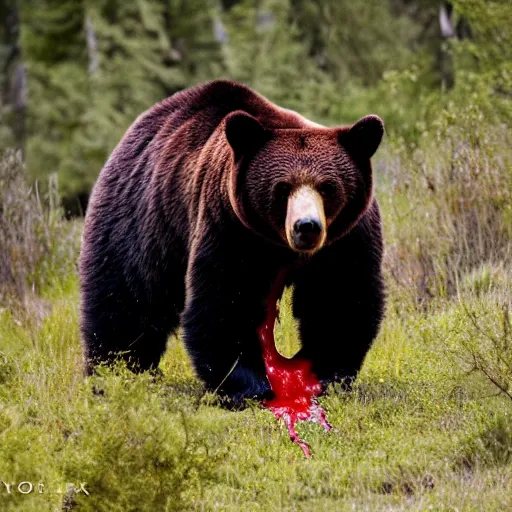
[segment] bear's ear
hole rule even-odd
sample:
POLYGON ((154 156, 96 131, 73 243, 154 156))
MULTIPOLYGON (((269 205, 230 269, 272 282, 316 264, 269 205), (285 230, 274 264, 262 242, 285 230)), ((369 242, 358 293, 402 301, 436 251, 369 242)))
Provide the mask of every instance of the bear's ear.
POLYGON ((235 156, 235 162, 244 155, 260 146, 264 142, 266 131, 256 118, 243 111, 239 110, 231 113, 225 118, 225 132, 227 140, 232 148, 235 156))
POLYGON ((380 145, 384 132, 384 123, 377 115, 369 115, 362 118, 358 121, 347 131, 340 132, 340 143, 356 154, 360 156, 368 159, 372 157, 380 145))

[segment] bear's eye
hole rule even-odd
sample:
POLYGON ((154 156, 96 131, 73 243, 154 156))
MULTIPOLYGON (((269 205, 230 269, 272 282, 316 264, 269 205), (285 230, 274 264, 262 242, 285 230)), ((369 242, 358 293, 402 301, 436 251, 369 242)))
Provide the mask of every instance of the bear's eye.
POLYGON ((275 201, 281 204, 285 204, 286 203, 291 192, 292 188, 290 184, 285 182, 282 182, 277 184, 274 190, 274 197, 275 201))
POLYGON ((322 182, 318 187, 318 191, 326 201, 328 199, 332 199, 336 196, 337 190, 337 189, 336 185, 330 182, 322 182))

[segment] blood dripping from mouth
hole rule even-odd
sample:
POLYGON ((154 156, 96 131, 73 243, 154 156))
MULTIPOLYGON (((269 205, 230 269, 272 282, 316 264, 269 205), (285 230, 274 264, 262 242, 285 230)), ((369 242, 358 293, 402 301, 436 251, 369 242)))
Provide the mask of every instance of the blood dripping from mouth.
POLYGON ((283 293, 285 273, 281 272, 276 281, 267 300, 267 314, 265 320, 258 329, 268 381, 274 394, 274 399, 263 402, 276 417, 284 421, 292 441, 300 446, 307 458, 311 455, 308 444, 301 440, 295 429, 298 420, 307 420, 317 422, 323 426, 324 430, 328 431, 332 428, 326 420, 326 413, 316 400, 321 391, 321 384, 315 374, 311 372, 311 361, 297 357, 287 358, 279 354, 275 346, 274 337, 274 328, 277 317, 277 302, 283 293))

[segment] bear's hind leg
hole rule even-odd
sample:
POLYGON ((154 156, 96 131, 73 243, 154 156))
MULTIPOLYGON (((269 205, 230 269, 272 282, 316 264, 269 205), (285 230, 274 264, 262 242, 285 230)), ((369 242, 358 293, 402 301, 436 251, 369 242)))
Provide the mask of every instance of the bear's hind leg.
POLYGON ((88 293, 84 289, 82 311, 81 328, 85 351, 85 361, 87 373, 91 373, 96 365, 100 363, 110 364, 120 358, 125 360, 129 368, 134 371, 142 371, 156 368, 166 348, 168 336, 177 328, 179 320, 178 314, 173 312, 164 312, 141 301, 128 299, 129 295, 111 293, 108 298, 97 297, 95 292, 88 293))

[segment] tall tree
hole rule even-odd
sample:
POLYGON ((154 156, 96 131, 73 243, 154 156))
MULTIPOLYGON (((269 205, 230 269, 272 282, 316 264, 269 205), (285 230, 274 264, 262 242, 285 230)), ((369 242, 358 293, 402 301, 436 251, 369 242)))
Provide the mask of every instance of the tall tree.
POLYGON ((290 22, 297 24, 302 35, 302 39, 310 54, 321 68, 325 70, 338 84, 345 84, 350 81, 355 81, 365 86, 374 85, 387 69, 401 69, 411 61, 411 43, 422 28, 414 23, 400 9, 393 12, 389 1, 375 0, 325 0, 321 2, 312 2, 308 0, 291 0, 290 22))
POLYGON ((87 49, 84 29, 85 5, 84 0, 46 0, 42 2, 34 0, 27 0, 22 3, 21 16, 23 23, 21 39, 24 59, 27 66, 27 91, 28 121, 26 158, 30 175, 46 183, 48 174, 58 172, 64 194, 77 191, 87 172, 87 166, 91 164, 85 159, 79 143, 79 135, 84 129, 86 121, 84 117, 88 104, 87 73, 87 49))
POLYGON ((213 0, 91 0, 26 0, 23 5, 23 31, 22 44, 28 67, 30 133, 27 148, 28 169, 35 178, 42 178, 50 172, 57 172, 62 192, 67 198, 79 197, 83 208, 90 189, 102 165, 131 122, 154 103, 198 80, 206 80, 216 73, 221 62, 218 43, 213 38, 213 0))
POLYGON ((4 145, 13 145, 20 149, 24 149, 25 137, 25 110, 26 84, 25 69, 20 54, 19 36, 20 25, 18 4, 16 0, 0 0, 0 7, 0 121, 3 121, 4 133, 0 132, 0 139, 4 139, 4 145))
POLYGON ((489 80, 497 93, 510 98, 512 94, 512 3, 508 0, 452 0, 454 10, 460 21, 461 17, 465 22, 466 28, 465 35, 470 26, 471 38, 460 45, 464 53, 458 55, 458 62, 459 68, 466 69, 478 73, 489 80), (468 54, 471 58, 467 59, 468 54))
POLYGON ((324 112, 325 103, 329 101, 327 95, 326 76, 310 57, 302 40, 300 30, 296 23, 290 23, 292 8, 290 0, 245 0, 233 6, 222 18, 227 32, 227 41, 223 46, 226 65, 226 75, 250 85, 274 101, 286 107, 298 110, 307 115, 318 118, 324 112))

